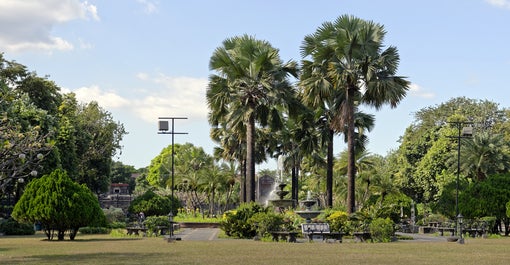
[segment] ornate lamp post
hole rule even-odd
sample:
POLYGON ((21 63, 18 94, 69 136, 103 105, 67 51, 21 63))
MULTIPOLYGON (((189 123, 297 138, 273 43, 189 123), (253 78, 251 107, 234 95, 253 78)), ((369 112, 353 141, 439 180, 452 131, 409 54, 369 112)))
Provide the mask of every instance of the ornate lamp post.
POLYGON ((173 241, 173 211, 174 189, 174 134, 188 134, 183 132, 175 132, 174 127, 174 123, 176 119, 188 119, 185 117, 159 117, 159 130, 158 134, 172 134, 171 143, 172 148, 171 153, 171 189, 172 207, 168 216, 170 224, 170 233, 168 241, 169 242, 173 241), (169 127, 168 120, 171 120, 171 131, 169 131, 169 127))
POLYGON ((458 226, 459 232, 459 238, 457 242, 460 244, 464 244, 463 231, 463 226, 462 228, 463 220, 463 216, 460 214, 457 215, 457 220, 459 227, 458 226))

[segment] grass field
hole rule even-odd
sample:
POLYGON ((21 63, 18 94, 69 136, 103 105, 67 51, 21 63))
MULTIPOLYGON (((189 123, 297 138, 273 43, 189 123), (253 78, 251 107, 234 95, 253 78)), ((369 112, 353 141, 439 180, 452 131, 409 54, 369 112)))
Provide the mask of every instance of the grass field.
POLYGON ((420 242, 404 241, 389 243, 303 243, 265 242, 249 240, 237 240, 231 239, 211 241, 181 241, 168 243, 161 238, 115 238, 108 235, 78 235, 75 241, 46 241, 43 235, 20 237, 4 236, 0 238, 0 264, 165 264, 210 264, 240 264, 244 265, 257 264, 385 264, 491 264, 510 264, 510 238, 488 239, 467 239, 464 245, 445 242, 420 242))

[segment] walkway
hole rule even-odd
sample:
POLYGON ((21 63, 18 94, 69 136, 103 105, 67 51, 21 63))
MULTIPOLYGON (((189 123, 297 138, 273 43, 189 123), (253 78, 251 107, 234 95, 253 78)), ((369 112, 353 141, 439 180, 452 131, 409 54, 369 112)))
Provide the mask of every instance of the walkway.
MULTIPOLYGON (((218 240, 218 235, 220 232, 220 228, 181 228, 175 235, 175 237, 185 241, 207 241, 218 240)), ((399 242, 447 242, 446 237, 440 237, 432 235, 421 234, 409 233, 403 233, 397 232, 397 234, 403 236, 412 237, 414 240, 402 240, 399 242)))

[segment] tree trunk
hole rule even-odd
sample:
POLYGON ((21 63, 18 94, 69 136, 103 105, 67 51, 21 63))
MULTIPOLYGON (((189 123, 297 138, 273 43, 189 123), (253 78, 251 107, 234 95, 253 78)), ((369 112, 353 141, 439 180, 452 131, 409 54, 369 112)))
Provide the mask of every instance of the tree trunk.
POLYGON ((330 129, 329 132, 328 138, 327 155, 327 166, 326 187, 326 207, 331 208, 333 205, 333 193, 332 195, 333 187, 333 161, 334 157, 333 150, 333 141, 334 131, 330 129))
POLYGON ((254 154, 255 148, 255 120, 253 115, 250 115, 247 126, 247 135, 246 139, 247 151, 246 162, 247 170, 246 179, 247 183, 246 192, 246 198, 249 203, 255 201, 255 159, 254 154))
POLYGON ((353 98, 355 89, 353 85, 349 85, 347 93, 347 107, 346 111, 347 119, 347 124, 348 154, 348 165, 347 169, 348 183, 347 206, 347 211, 350 215, 356 211, 355 206, 355 178, 356 174, 355 161, 355 141, 354 137, 355 133, 354 126, 354 105, 353 98))

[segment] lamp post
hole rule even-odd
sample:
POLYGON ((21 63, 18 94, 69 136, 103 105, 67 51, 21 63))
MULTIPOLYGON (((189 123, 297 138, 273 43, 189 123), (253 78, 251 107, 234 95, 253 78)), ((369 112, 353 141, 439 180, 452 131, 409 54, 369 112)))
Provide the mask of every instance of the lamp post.
MULTIPOLYGON (((455 124, 458 130, 458 135, 453 137, 456 138, 458 143, 457 148, 457 161, 456 184, 456 201, 455 199, 456 207, 456 214, 455 212, 456 220, 456 226, 458 229, 459 223, 459 216, 461 217, 460 221, 462 221, 462 216, 459 211, 459 190, 460 168, 460 155, 461 139, 464 138, 468 138, 472 136, 472 127, 462 127, 463 125, 468 124, 474 124, 471 122, 448 122, 454 124, 455 124)), ((451 135, 450 138, 453 138, 452 137, 451 135)))
POLYGON ((180 119, 178 120, 187 119, 186 117, 159 117, 159 130, 158 134, 171 134, 171 144, 172 148, 171 153, 171 193, 172 203, 169 215, 170 227, 170 233, 169 242, 173 240, 173 213, 174 187, 174 138, 175 134, 188 134, 184 132, 175 132, 174 124, 175 120, 180 119), (168 120, 171 120, 171 131, 169 131, 169 127, 168 120))
POLYGON ((459 213, 457 216, 457 221, 459 225, 458 230, 459 228, 459 238, 457 242, 460 244, 464 244, 463 231, 462 232, 463 228, 462 226, 463 222, 463 218, 462 214, 459 213))

